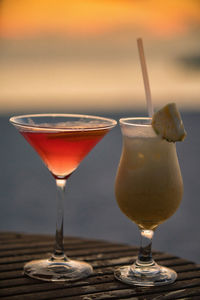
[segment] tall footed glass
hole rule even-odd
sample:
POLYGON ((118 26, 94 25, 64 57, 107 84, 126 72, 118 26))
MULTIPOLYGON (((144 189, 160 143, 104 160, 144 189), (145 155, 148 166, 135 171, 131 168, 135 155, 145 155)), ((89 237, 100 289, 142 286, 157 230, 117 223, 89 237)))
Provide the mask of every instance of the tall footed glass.
POLYGON ((152 127, 150 118, 125 118, 120 120, 120 124, 123 138, 123 148, 116 178, 115 192, 118 205, 124 214, 138 225, 141 233, 141 243, 138 257, 133 265, 121 267, 115 271, 115 277, 120 280, 128 284, 143 286, 155 286, 168 284, 174 282, 177 276, 176 272, 168 268, 159 265, 153 260, 151 250, 152 239, 157 226, 173 215, 177 209, 181 201, 183 192, 183 184, 177 156, 175 143, 170 143, 156 135, 152 127))
POLYGON ((18 116, 10 118, 10 122, 14 125, 39 155, 55 179, 57 188, 57 216, 55 242, 54 254, 48 259, 44 259, 32 261, 24 265, 24 273, 31 277, 47 281, 74 281, 88 276, 93 272, 92 267, 87 263, 70 259, 64 254, 63 235, 63 221, 64 213, 63 209, 64 201, 64 192, 67 178, 73 173, 84 158, 92 149, 105 135, 112 128, 116 125, 116 121, 111 119, 93 116, 65 114, 38 114, 34 115, 28 115, 18 116))

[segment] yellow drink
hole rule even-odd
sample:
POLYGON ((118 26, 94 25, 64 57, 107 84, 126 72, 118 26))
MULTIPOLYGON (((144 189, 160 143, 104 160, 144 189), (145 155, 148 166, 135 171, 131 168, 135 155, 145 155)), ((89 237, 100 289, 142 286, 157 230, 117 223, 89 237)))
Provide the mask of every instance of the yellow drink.
POLYGON ((153 229, 174 214, 178 207, 182 198, 183 190, 183 186, 182 179, 177 156, 175 144, 162 139, 155 134, 151 125, 142 125, 139 129, 135 127, 129 128, 122 127, 123 139, 123 149, 117 174, 115 190, 118 204, 123 213, 136 223, 141 229, 153 229))

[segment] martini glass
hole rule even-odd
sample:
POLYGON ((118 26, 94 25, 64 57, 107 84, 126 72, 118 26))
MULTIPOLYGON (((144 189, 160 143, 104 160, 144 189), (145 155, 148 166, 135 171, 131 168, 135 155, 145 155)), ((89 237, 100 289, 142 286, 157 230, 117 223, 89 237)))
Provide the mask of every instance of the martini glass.
POLYGON ((123 137, 123 148, 116 178, 115 192, 117 201, 120 208, 124 214, 138 225, 141 233, 141 244, 138 257, 134 264, 118 268, 115 272, 115 277, 119 280, 131 285, 146 286, 155 286, 169 284, 175 281, 177 276, 175 271, 157 264, 152 258, 151 245, 154 232, 158 225, 162 223, 173 215, 179 206, 182 198, 183 190, 183 185, 181 173, 177 156, 175 143, 169 142, 163 139, 154 132, 151 123, 151 118, 124 118, 119 120, 123 137))
POLYGON ((30 115, 15 116, 10 118, 10 122, 16 127, 23 136, 36 151, 54 177, 56 182, 57 190, 57 216, 55 242, 54 252, 50 258, 32 261, 25 264, 24 269, 25 274, 33 278, 49 281, 74 281, 89 276, 93 270, 91 266, 87 263, 70 259, 64 254, 63 235, 63 217, 64 193, 67 178, 73 173, 84 158, 90 151, 105 135, 109 130, 115 126, 117 122, 111 119, 93 116, 68 114, 36 114, 30 115))

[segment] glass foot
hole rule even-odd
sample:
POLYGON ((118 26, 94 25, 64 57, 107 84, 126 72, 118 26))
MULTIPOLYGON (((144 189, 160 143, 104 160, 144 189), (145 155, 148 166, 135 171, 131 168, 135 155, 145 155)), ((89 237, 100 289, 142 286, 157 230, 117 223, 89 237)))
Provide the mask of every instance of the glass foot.
POLYGON ((118 268, 115 272, 115 278, 127 284, 141 286, 155 286, 171 284, 172 283, 176 280, 177 276, 176 272, 166 267, 160 266, 155 263, 151 265, 144 266, 136 263, 134 265, 130 266, 125 266, 118 268))
POLYGON ((24 267, 24 273, 30 277, 41 280, 45 281, 62 282, 68 282, 75 281, 80 279, 85 278, 92 274, 93 270, 92 266, 87 263, 79 261, 71 260, 66 258, 58 259, 53 258, 49 259, 35 260, 27 263, 24 267))

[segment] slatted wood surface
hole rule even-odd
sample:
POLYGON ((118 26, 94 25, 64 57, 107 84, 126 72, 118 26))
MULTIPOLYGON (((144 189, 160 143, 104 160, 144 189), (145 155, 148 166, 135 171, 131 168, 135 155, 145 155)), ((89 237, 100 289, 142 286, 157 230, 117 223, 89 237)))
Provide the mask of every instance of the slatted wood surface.
POLYGON ((193 299, 200 299, 200 266, 186 260, 164 253, 154 252, 154 257, 157 262, 174 269, 178 274, 178 280, 173 284, 168 286, 145 288, 128 286, 114 279, 113 272, 116 267, 129 264, 134 260, 138 252, 138 248, 121 244, 117 244, 103 241, 70 237, 65 237, 65 249, 68 256, 91 263, 94 268, 94 274, 90 277, 86 279, 72 283, 58 283, 60 284, 39 281, 23 276, 23 266, 25 262, 35 259, 49 257, 54 245, 54 238, 50 236, 36 235, 29 235, 13 233, 0 233, 0 298, 13 300, 17 299, 21 300, 25 299, 29 300, 36 299, 57 299, 76 300, 129 299, 146 300, 153 299, 157 300, 172 299, 180 299, 184 300, 193 299))

